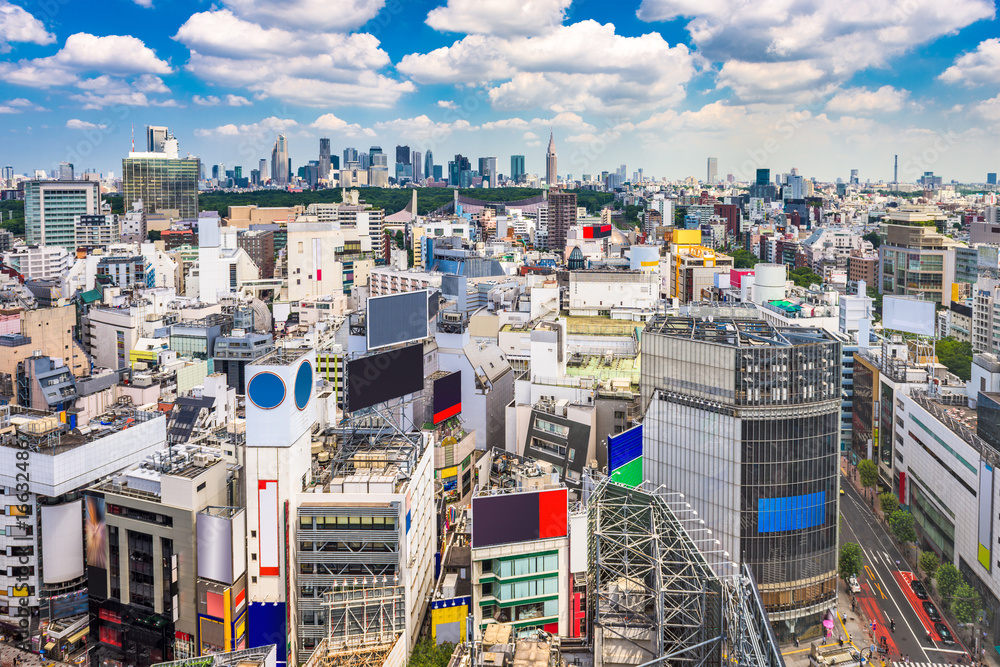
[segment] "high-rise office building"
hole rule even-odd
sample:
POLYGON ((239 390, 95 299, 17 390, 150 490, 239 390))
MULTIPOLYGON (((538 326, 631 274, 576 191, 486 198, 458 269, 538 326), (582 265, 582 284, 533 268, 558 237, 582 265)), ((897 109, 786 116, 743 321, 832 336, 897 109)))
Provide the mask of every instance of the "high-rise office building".
POLYGON ((265 184, 269 179, 268 162, 266 158, 259 159, 259 168, 258 166, 260 184, 265 184))
POLYGON ((710 185, 714 185, 718 180, 718 157, 709 157, 707 160, 707 183, 710 185))
POLYGON ((725 562, 736 561, 748 566, 754 575, 763 603, 782 642, 818 625, 836 607, 839 451, 840 447, 841 342, 825 330, 800 327, 775 328, 761 319, 728 317, 707 311, 687 317, 656 316, 643 332, 644 354, 640 385, 643 405, 649 405, 642 432, 642 477, 649 480, 651 489, 663 484, 668 492, 681 493, 714 538, 709 549, 722 555, 725 562))
POLYGON ((287 143, 285 135, 278 135, 272 153, 272 180, 277 185, 288 185, 290 178, 290 168, 287 143))
POLYGON ((859 184, 859 169, 851 169, 850 174, 850 184, 856 185, 859 184))
POLYGON ((368 154, 370 164, 368 168, 369 185, 373 187, 387 187, 389 178, 388 161, 388 155, 382 152, 381 147, 372 146, 368 154))
POLYGON ((546 158, 546 181, 549 186, 556 184, 557 180, 557 158, 554 140, 554 135, 550 131, 550 140, 547 151, 546 158))
POLYGON ((525 176, 525 155, 511 155, 511 162, 510 179, 515 183, 521 183, 525 176))
POLYGON ((59 165, 59 173, 58 180, 69 181, 74 180, 74 164, 66 162, 61 162, 59 165))
POLYGON ((396 163, 401 164, 411 164, 411 152, 409 146, 403 145, 396 145, 396 163))
POLYGON ((758 168, 756 171, 756 185, 766 185, 770 184, 770 169, 764 168, 758 168))
POLYGON ((356 168, 356 166, 359 162, 359 153, 357 149, 349 147, 344 149, 343 154, 343 168, 345 169, 356 168))
POLYGON ((236 165, 233 170, 233 177, 235 180, 239 180, 243 178, 242 170, 242 166, 236 165))
POLYGON ((482 178, 484 187, 497 187, 497 157, 481 157, 479 160, 479 171, 482 178))
POLYGON ((577 221, 577 198, 575 193, 551 192, 548 195, 548 234, 547 238, 548 248, 557 250, 561 252, 566 245, 567 232, 571 226, 575 225, 577 221))
MULTIPOLYGON (((180 158, 178 154, 178 141, 165 128, 149 127, 147 133, 151 142, 155 141, 162 150, 142 152, 131 152, 123 161, 123 203, 125 210, 130 210, 134 202, 141 200, 146 213, 168 212, 181 218, 196 218, 198 214, 198 183, 201 171, 200 159, 196 157, 180 158)), ((224 178, 224 166, 220 164, 218 178, 224 178)))
POLYGON ((462 172, 471 172, 471 163, 469 159, 460 154, 456 154, 454 160, 449 162, 449 184, 455 186, 461 185, 462 179, 462 172))
POLYGON ((420 183, 422 179, 422 153, 419 151, 412 151, 412 180, 417 183, 420 183))
POLYGON ((319 160, 318 164, 319 172, 319 178, 324 180, 329 179, 331 160, 330 162, 331 152, 330 138, 320 138, 319 143, 319 160))
POLYGON ((424 179, 430 179, 434 178, 434 167, 433 154, 432 150, 428 149, 425 154, 424 159, 424 179))
POLYGON ((13 166, 5 166, 0 173, 0 183, 8 187, 12 186, 13 178, 13 166))
POLYGON ((987 173, 987 178, 986 182, 990 185, 997 185, 997 174, 998 173, 994 172, 987 173))
POLYGON ((146 130, 147 138, 147 152, 165 152, 165 144, 169 134, 168 128, 164 126, 147 126, 146 130))
POLYGON ((80 216, 100 214, 100 202, 99 183, 91 181, 54 181, 34 180, 24 183, 25 236, 28 244, 60 246, 71 252, 75 251, 76 221, 80 216))

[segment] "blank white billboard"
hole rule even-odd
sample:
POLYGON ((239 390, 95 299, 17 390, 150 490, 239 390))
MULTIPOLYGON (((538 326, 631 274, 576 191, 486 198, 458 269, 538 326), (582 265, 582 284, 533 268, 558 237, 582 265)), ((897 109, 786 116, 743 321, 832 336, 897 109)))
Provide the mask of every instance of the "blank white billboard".
POLYGON ((233 527, 230 518, 202 512, 197 515, 196 533, 197 537, 197 574, 199 578, 207 579, 225 584, 232 585, 234 581, 233 552, 233 527))
POLYGON ((41 507, 42 547, 42 579, 45 584, 55 584, 70 581, 84 576, 84 549, 82 499, 62 505, 41 507))
POLYGON ((887 329, 929 336, 935 336, 935 302, 887 295, 883 299, 883 327, 887 329))

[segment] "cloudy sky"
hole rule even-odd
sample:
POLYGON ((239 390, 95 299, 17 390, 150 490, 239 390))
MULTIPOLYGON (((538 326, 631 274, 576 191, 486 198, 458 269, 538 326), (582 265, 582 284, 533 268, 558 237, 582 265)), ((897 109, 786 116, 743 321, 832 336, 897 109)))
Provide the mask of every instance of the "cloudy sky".
POLYGON ((398 142, 434 152, 438 164, 459 152, 474 159, 492 154, 506 174, 511 153, 525 153, 528 172, 542 172, 549 129, 555 133, 561 174, 595 173, 625 164, 655 176, 704 178, 707 155, 719 157, 719 173, 747 177, 758 165, 832 181, 860 168, 862 180, 891 178, 893 155, 899 154, 900 180, 911 180, 927 169, 959 181, 982 182, 987 171, 1000 171, 1000 29, 993 0, 837 0, 218 0, 214 3, 161 0, 0 0, 0 163, 23 173, 69 160, 79 169, 119 172, 133 125, 141 139, 146 124, 169 125, 183 151, 199 155, 206 164, 244 165, 244 174, 269 152, 277 132, 287 135, 294 167, 317 157, 319 136, 330 136, 334 151, 380 145, 389 153, 398 142))

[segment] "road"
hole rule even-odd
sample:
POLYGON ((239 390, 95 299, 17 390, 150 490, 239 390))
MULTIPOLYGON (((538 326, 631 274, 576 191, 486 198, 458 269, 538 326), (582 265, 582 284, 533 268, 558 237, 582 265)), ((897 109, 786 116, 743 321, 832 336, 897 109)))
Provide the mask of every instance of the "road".
MULTIPOLYGON (((939 641, 931 623, 907 583, 914 576, 894 540, 886 535, 871 510, 870 501, 863 496, 842 476, 841 487, 845 492, 840 498, 842 523, 841 532, 841 543, 856 542, 862 547, 864 568, 858 579, 862 590, 854 597, 868 619, 876 621, 876 638, 886 637, 889 648, 888 662, 898 662, 908 655, 911 663, 941 664, 954 662, 964 652, 960 643, 948 646, 939 641), (895 619, 895 632, 889 631, 889 618, 895 619), (932 636, 928 639, 928 630, 932 630, 932 636)), ((859 648, 871 645, 871 637, 854 638, 854 642, 859 648)))

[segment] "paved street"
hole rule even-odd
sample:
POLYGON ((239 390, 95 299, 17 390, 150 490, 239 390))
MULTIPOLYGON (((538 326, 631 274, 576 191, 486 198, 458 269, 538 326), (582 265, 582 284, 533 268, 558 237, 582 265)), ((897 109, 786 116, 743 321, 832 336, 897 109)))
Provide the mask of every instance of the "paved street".
MULTIPOLYGON (((909 583, 915 575, 896 546, 895 541, 887 536, 878 524, 871 507, 871 501, 863 497, 846 478, 842 478, 841 514, 842 518, 841 543, 855 542, 862 546, 864 569, 858 578, 862 591, 855 596, 857 603, 867 618, 876 622, 875 639, 879 642, 885 636, 889 649, 888 662, 901 664, 907 655, 912 666, 915 662, 929 665, 952 664, 965 652, 960 642, 947 647, 933 630, 933 625, 910 588, 909 583), (888 619, 895 619, 895 631, 890 631, 888 619)), ((871 634, 865 639, 854 638, 856 645, 872 644, 871 634)))

